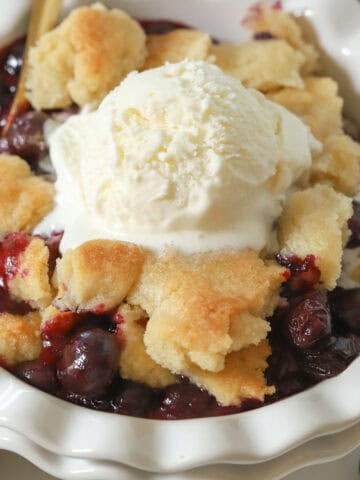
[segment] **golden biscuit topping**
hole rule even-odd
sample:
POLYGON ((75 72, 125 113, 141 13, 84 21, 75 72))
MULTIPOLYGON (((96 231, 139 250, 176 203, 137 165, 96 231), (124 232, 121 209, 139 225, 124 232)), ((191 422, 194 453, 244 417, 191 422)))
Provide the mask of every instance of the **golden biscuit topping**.
POLYGON ((328 136, 342 133, 342 113, 343 101, 338 95, 338 85, 333 79, 326 77, 309 77, 304 79, 304 88, 300 89, 296 88, 284 88, 275 93, 270 92, 267 96, 271 100, 281 104, 293 113, 301 118, 310 128, 312 132, 320 141, 324 141, 328 136))
POLYGON ((314 46, 304 39, 302 30, 294 17, 284 12, 280 9, 263 7, 260 11, 248 24, 255 33, 260 32, 268 32, 276 38, 282 39, 286 41, 294 48, 303 54, 305 60, 301 68, 302 75, 307 75, 319 69, 319 54, 314 46))
POLYGON ((108 240, 97 240, 87 242, 73 250, 68 250, 62 259, 57 262, 57 280, 59 291, 54 303, 60 310, 83 311, 92 311, 96 313, 106 312, 119 305, 137 279, 141 270, 143 259, 142 251, 136 245, 108 240))
POLYGON ((210 54, 211 40, 208 34, 196 30, 182 29, 178 29, 166 34, 159 35, 155 34, 147 36, 147 45, 148 55, 145 63, 141 69, 144 70, 161 66, 167 62, 172 63, 177 63, 185 59, 194 60, 207 60, 210 54))
POLYGON ((331 187, 324 185, 317 185, 306 190, 295 193, 289 198, 280 221, 278 233, 281 251, 286 255, 294 254, 302 258, 310 254, 315 255, 317 264, 321 273, 321 282, 324 288, 331 290, 336 287, 336 282, 340 275, 343 250, 350 233, 346 224, 352 213, 351 199, 340 193, 335 192, 331 187))
POLYGON ((18 262, 18 267, 16 273, 8 281, 8 288, 12 297, 19 301, 27 302, 34 308, 42 309, 50 304, 54 295, 53 290, 50 284, 49 275, 49 251, 45 244, 44 240, 40 238, 32 238, 24 251, 19 255, 18 262))
POLYGON ((321 183, 325 183, 331 185, 338 191, 350 196, 355 196, 358 192, 360 181, 360 145, 348 136, 343 134, 331 135, 326 138, 323 144, 323 150, 320 155, 314 158, 310 174, 310 180, 312 184, 321 183))
POLYGON ((300 75, 300 70, 305 60, 304 56, 301 52, 297 51, 286 42, 278 39, 262 41, 254 41, 237 45, 232 43, 223 43, 213 46, 212 53, 215 57, 215 63, 226 73, 238 79, 247 87, 255 88, 263 92, 266 92, 283 87, 303 87, 303 81, 300 75), (272 67, 276 64, 276 69, 272 67))
POLYGON ((33 107, 37 109, 64 108, 70 105, 74 102, 81 106, 90 103, 98 104, 107 93, 116 86, 131 71, 139 68, 143 65, 146 56, 145 35, 139 24, 124 12, 118 9, 108 10, 101 6, 96 5, 92 7, 84 7, 76 9, 67 17, 61 25, 43 36, 38 43, 30 52, 30 73, 27 86, 28 90, 28 97, 33 107))
POLYGON ((0 357, 7 365, 11 365, 25 361, 34 359, 39 357, 41 346, 40 331, 41 318, 39 312, 32 312, 22 316, 1 312, 0 315, 0 357))
POLYGON ((54 206, 54 186, 40 177, 32 174, 29 165, 23 160, 16 156, 4 155, 0 155, 0 234, 10 231, 31 231, 35 226, 54 206))

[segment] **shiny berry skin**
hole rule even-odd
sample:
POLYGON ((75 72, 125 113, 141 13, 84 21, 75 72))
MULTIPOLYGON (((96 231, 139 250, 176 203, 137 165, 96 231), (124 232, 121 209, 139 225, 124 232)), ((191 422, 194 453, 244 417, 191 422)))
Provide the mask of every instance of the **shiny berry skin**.
POLYGON ((46 145, 43 133, 43 126, 47 116, 42 112, 30 111, 16 117, 8 131, 6 136, 10 150, 13 154, 18 155, 27 160, 31 165, 36 166, 39 161, 47 154, 47 145, 46 145))
POLYGON ((334 355, 333 349, 317 350, 313 350, 309 349, 304 351, 300 364, 302 371, 313 380, 317 382, 333 377, 341 373, 347 366, 346 362, 334 355))
POLYGON ((95 399, 91 398, 77 394, 73 393, 65 392, 60 392, 59 397, 65 400, 80 406, 94 410, 112 412, 111 408, 110 403, 107 398, 95 399))
MULTIPOLYGON (((11 150, 8 140, 6 137, 0 137, 0 154, 10 154, 12 153, 11 150)), ((0 106, 0 131, 1 129, 1 111, 2 113, 1 104, 0 106)))
POLYGON ((55 368, 53 366, 45 364, 39 360, 34 360, 21 363, 16 366, 14 372, 19 378, 36 387, 42 390, 47 392, 52 393, 56 391, 58 387, 55 368))
POLYGON ((212 405, 212 397, 205 391, 189 383, 180 383, 169 386, 164 390, 163 395, 160 399, 160 403, 157 409, 152 413, 152 418, 161 419, 182 419, 206 416, 208 408, 212 405))
POLYGON ((294 305, 284 317, 284 329, 285 335, 291 344, 300 349, 304 349, 309 348, 325 337, 329 336, 331 332, 331 316, 325 293, 317 291, 311 291, 302 296, 300 301, 294 305))
MULTIPOLYGON (((0 49, 0 130, 4 127, 15 94, 21 68, 22 64, 22 60, 25 42, 24 37, 16 40, 12 43, 0 49)), ((3 142, 0 142, 0 153, 5 151, 3 142)))
POLYGON ((98 328, 90 330, 81 331, 70 338, 65 344, 62 356, 57 365, 57 375, 64 391, 70 393, 81 395, 90 399, 99 397, 105 395, 115 376, 118 366, 120 347, 115 335, 98 328))

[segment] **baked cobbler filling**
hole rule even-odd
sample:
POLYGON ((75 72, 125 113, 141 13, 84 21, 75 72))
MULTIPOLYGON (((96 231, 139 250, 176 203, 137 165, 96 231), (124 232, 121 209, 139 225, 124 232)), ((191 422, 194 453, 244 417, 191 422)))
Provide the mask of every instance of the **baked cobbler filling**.
MULTIPOLYGON (((275 9, 259 9, 247 20, 254 31, 253 40, 241 45, 211 40, 209 36, 176 22, 145 20, 137 23, 122 12, 95 8, 79 9, 57 29, 44 36, 29 58, 33 61, 29 92, 31 107, 16 118, 5 136, 0 138, 0 167, 5 175, 0 180, 0 364, 27 383, 67 401, 96 410, 155 419, 179 419, 227 415, 257 408, 287 397, 343 372, 360 353, 360 267, 351 271, 351 289, 347 286, 340 269, 343 250, 356 253, 360 245, 360 204, 353 200, 360 184, 360 151, 357 126, 347 121, 342 131, 341 104, 334 80, 315 75, 319 58, 315 48, 304 40, 294 21, 280 10, 277 2, 275 9), (276 216, 277 246, 264 254, 254 249, 184 253, 171 250, 159 255, 130 243, 96 238, 64 251, 61 228, 45 235, 34 233, 41 219, 54 208, 54 186, 44 179, 42 162, 49 154, 49 143, 44 132, 49 122, 75 114, 80 106, 98 104, 131 70, 159 68, 166 62, 177 63, 186 59, 214 63, 223 71, 301 117, 323 148, 312 155, 312 164, 305 175, 296 174, 296 191, 283 198, 283 211, 276 216), (67 55, 75 58, 88 33, 75 34, 90 18, 100 28, 106 28, 114 45, 118 42, 123 61, 114 72, 102 71, 101 79, 89 69, 83 79, 71 70, 67 55), (50 79, 53 84, 51 95, 43 91, 43 75, 53 75, 54 66, 40 65, 41 52, 53 49, 56 42, 64 48, 57 52, 64 71, 50 79), (130 57, 121 42, 120 27, 134 40, 130 57), (270 71, 267 56, 279 64, 277 75, 270 71)), ((24 38, 0 50, 0 130, 5 124, 21 70, 24 38)), ((268 183, 277 191, 290 173, 280 161, 268 183)), ((147 123, 142 116, 129 110, 127 121, 147 123)), ((104 57, 112 58, 108 45, 99 46, 104 57)), ((207 73, 207 67, 197 65, 198 71, 207 73)), ((185 79, 192 67, 185 64, 185 79)), ((166 75, 177 75, 169 66, 166 75)), ((128 139, 119 136, 122 148, 128 139)), ((169 170, 176 160, 169 159, 169 170)))
MULTIPOLYGON (((259 407, 301 391, 325 379, 330 378, 342 372, 360 352, 360 289, 346 290, 339 287, 329 294, 315 289, 319 279, 319 271, 315 264, 315 257, 310 255, 303 260, 295 256, 285 257, 278 253, 276 260, 287 268, 286 275, 287 279, 282 288, 281 301, 270 320, 272 329, 269 338, 272 351, 266 373, 269 384, 275 385, 277 393, 266 397, 264 402, 252 399, 244 400, 240 406, 224 407, 206 391, 192 384, 185 377, 179 377, 176 383, 163 389, 155 388, 123 379, 119 376, 117 366, 119 353, 126 339, 122 334, 122 324, 124 320, 119 314, 97 315, 93 313, 81 313, 63 312, 44 325, 41 335, 41 352, 38 360, 21 362, 8 369, 26 382, 44 391, 77 404, 98 410, 157 419, 180 419, 233 414, 259 407)), ((0 245, 1 297, 0 310, 22 315, 31 311, 31 307, 23 302, 19 303, 10 298, 6 284, 17 271, 19 255, 29 243, 28 235, 12 233, 5 236, 0 245)), ((51 263, 59 256, 58 247, 61 235, 57 234, 45 240, 52 254, 51 263)), ((360 241, 353 240, 358 230, 354 227, 350 243, 354 247, 360 246, 360 241)), ((355 216, 348 221, 350 225, 357 225, 355 216)), ((356 202, 355 211, 360 208, 356 202)))

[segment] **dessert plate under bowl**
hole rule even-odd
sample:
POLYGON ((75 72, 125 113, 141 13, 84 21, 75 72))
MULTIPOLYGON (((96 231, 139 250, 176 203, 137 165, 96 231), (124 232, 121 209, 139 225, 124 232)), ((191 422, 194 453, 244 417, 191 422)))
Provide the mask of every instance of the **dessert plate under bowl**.
MULTIPOLYGON (((8 429, 11 437, 11 450, 23 455, 40 467, 54 474, 74 478, 98 479, 127 478, 137 479, 137 476, 121 476, 122 469, 133 467, 143 471, 170 474, 212 464, 239 464, 254 465, 246 478, 267 480, 267 476, 255 476, 262 462, 297 452, 300 445, 311 441, 313 457, 309 456, 305 463, 332 457, 323 450, 320 437, 352 427, 356 433, 348 450, 360 443, 360 437, 357 424, 360 419, 360 359, 357 359, 347 370, 337 377, 323 382, 307 391, 272 405, 248 412, 230 416, 206 419, 162 422, 96 412, 64 402, 41 392, 21 382, 0 368, 0 428, 8 429), (75 476, 73 468, 56 473, 55 465, 41 460, 41 455, 30 454, 24 443, 46 453, 60 465, 74 465, 75 460, 88 465, 105 465, 118 468, 119 476, 102 476, 102 471, 95 468, 82 476, 75 476)), ((355 0, 289 0, 283 2, 284 8, 302 16, 302 20, 309 34, 322 50, 325 70, 339 81, 347 112, 359 121, 360 73, 360 3, 355 0)), ((209 32, 216 38, 241 41, 250 36, 242 26, 241 21, 252 1, 225 0, 114 0, 103 2, 110 6, 120 6, 135 16, 145 18, 165 18, 184 22, 209 32)), ((0 0, 0 45, 24 33, 30 0, 0 0)), ((90 4, 90 1, 66 0, 64 5, 67 10, 76 5, 90 4)), ((287 470, 287 472, 304 464, 297 460, 287 470)), ((272 479, 279 478, 283 473, 273 474, 272 479)), ((0 448, 7 448, 1 441, 0 448)))

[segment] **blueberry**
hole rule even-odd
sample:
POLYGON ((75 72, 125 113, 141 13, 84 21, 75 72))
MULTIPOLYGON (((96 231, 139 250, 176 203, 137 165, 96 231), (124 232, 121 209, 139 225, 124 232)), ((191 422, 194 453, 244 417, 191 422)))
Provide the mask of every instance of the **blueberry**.
POLYGON ((300 301, 290 308, 284 319, 284 325, 285 335, 294 346, 300 349, 305 349, 312 346, 325 337, 330 335, 331 331, 331 316, 325 293, 313 290, 302 296, 300 301))
POLYGON ((337 288, 330 296, 332 307, 333 312, 338 321, 339 321, 344 325, 350 330, 357 333, 360 333, 360 288, 348 290, 345 290, 341 288, 337 288))
POLYGON ((10 150, 15 154, 20 156, 28 161, 30 164, 35 165, 47 154, 47 148, 43 133, 43 126, 47 116, 42 112, 37 112, 29 111, 27 113, 17 116, 9 129, 7 133, 7 139, 10 150))
POLYGON ((336 337, 336 338, 332 346, 332 350, 337 357, 347 362, 352 361, 356 356, 360 354, 360 337, 354 334, 349 334, 343 337, 342 336, 336 337))
POLYGON ((53 366, 44 363, 39 360, 35 360, 33 361, 29 361, 18 364, 15 368, 15 374, 26 382, 44 391, 51 393, 55 392, 58 386, 55 369, 53 366))
POLYGON ((65 392, 76 394, 90 398, 97 398, 105 395, 115 376, 118 365, 120 348, 116 336, 99 328, 78 332, 66 342, 61 358, 58 363, 57 368, 57 376, 65 392))
POLYGON ((350 248, 355 248, 359 246, 360 246, 360 203, 354 200, 353 205, 353 215, 348 221, 348 226, 351 231, 351 236, 348 242, 347 247, 350 248))
POLYGON ((121 383, 119 390, 115 396, 111 401, 112 411, 116 413, 134 416, 140 416, 147 417, 156 398, 156 391, 153 389, 144 385, 124 380, 121 383))
POLYGON ((153 413, 153 418, 164 419, 182 419, 206 416, 208 408, 212 403, 212 397, 205 391, 190 383, 180 383, 169 386, 165 389, 158 408, 153 413))
POLYGON ((332 350, 333 349, 310 349, 304 351, 300 363, 302 371, 312 379, 317 382, 340 374, 347 366, 346 362, 336 356, 332 350))

